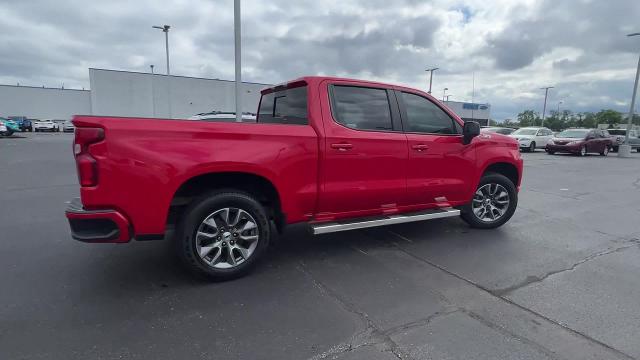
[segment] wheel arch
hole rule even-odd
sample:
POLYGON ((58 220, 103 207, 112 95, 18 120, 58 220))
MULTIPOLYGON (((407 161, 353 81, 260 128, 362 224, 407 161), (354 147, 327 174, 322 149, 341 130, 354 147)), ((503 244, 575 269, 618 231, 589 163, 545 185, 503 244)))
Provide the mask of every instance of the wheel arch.
POLYGON ((520 175, 517 168, 514 164, 507 162, 496 162, 486 166, 482 173, 481 177, 489 173, 497 173, 502 175, 506 177, 513 183, 515 187, 518 187, 520 180, 520 175))
POLYGON ((196 175, 182 182, 173 195, 171 201, 167 218, 167 226, 175 225, 180 221, 184 208, 201 195, 206 192, 218 189, 234 189, 251 195, 265 207, 270 219, 274 221, 278 230, 281 231, 287 219, 282 211, 282 201, 279 193, 273 182, 261 175, 249 172, 227 171, 221 171, 219 172, 209 172, 196 175))

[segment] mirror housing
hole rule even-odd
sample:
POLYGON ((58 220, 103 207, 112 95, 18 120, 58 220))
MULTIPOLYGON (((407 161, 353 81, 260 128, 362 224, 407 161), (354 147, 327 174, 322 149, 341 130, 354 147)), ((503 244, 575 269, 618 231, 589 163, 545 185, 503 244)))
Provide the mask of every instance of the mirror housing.
POLYGON ((478 122, 472 121, 467 121, 464 123, 463 130, 463 144, 467 145, 468 144, 470 143, 472 139, 480 134, 480 126, 478 122))

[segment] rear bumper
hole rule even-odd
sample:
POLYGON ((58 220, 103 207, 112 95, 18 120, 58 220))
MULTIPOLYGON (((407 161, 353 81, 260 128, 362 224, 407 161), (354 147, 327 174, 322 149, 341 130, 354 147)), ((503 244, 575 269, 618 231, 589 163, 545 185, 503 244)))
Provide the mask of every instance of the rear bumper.
POLYGON ((79 198, 74 198, 69 204, 65 213, 70 225, 72 238, 79 241, 91 243, 125 243, 130 241, 132 232, 130 223, 124 215, 116 210, 109 209, 91 210, 85 210, 79 198))

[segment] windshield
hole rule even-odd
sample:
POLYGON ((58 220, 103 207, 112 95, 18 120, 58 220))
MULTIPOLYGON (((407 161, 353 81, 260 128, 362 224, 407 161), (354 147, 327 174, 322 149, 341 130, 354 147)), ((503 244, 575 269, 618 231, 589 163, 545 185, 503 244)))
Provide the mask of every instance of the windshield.
POLYGON ((556 137, 561 138, 584 138, 590 130, 579 130, 573 129, 575 130, 566 130, 561 132, 556 135, 556 137))
POLYGON ((519 129, 512 133, 512 135, 534 135, 537 133, 538 129, 519 129))
POLYGON ((610 129, 608 130, 609 134, 614 135, 626 135, 626 130, 622 129, 610 129))

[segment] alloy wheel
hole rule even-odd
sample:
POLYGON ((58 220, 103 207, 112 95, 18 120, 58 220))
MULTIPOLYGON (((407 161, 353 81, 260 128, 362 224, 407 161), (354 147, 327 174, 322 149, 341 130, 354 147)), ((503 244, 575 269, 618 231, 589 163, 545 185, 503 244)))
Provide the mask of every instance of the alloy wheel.
POLYGON ((227 269, 236 267, 245 262, 254 252, 259 242, 259 230, 256 220, 247 212, 238 208, 229 207, 217 210, 206 217, 199 226, 195 235, 196 251, 202 261, 209 266, 218 269, 227 269))
POLYGON ((475 192, 472 202, 472 210, 475 216, 480 220, 484 222, 494 222, 501 218, 507 211, 509 207, 510 201, 509 193, 502 185, 494 183, 490 183, 482 186, 475 192))

